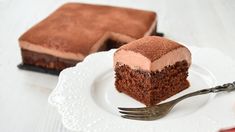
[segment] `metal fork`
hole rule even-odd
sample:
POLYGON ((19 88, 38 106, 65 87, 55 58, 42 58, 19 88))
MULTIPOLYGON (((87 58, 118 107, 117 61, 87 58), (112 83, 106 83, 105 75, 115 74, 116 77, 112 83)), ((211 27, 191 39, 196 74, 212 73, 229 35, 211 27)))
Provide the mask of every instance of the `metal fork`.
POLYGON ((161 118, 167 115, 173 108, 176 104, 185 99, 191 97, 195 96, 200 95, 211 93, 216 93, 226 91, 226 92, 230 92, 235 90, 235 80, 233 83, 229 83, 218 86, 212 88, 206 89, 204 89, 187 94, 176 99, 168 102, 159 104, 149 107, 131 108, 126 108, 118 107, 120 113, 122 114, 121 117, 128 119, 139 120, 143 120, 147 121, 156 120, 161 118))

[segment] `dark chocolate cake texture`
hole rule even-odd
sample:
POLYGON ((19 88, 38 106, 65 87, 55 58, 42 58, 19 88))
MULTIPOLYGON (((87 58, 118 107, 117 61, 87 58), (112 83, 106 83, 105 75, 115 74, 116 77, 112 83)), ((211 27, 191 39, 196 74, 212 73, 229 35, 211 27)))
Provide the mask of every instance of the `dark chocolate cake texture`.
POLYGON ((133 41, 121 47, 115 52, 114 57, 115 79, 116 77, 115 83, 116 89, 120 92, 122 92, 145 104, 145 105, 150 106, 154 105, 172 96, 189 87, 189 82, 187 81, 188 71, 191 64, 191 54, 189 50, 184 46, 180 44, 162 37, 152 36, 148 36, 143 38, 133 41))

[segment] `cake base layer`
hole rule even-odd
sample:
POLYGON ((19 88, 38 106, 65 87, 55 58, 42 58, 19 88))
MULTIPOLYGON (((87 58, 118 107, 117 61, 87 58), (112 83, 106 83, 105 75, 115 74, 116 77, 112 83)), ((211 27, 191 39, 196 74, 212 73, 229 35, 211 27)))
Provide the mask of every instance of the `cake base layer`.
POLYGON ((68 67, 75 66, 78 62, 79 61, 64 59, 60 58, 45 54, 35 52, 23 49, 21 49, 22 58, 24 66, 25 65, 31 65, 36 66, 40 68, 44 68, 50 70, 60 71, 68 67))
POLYGON ((156 104, 172 96, 189 87, 189 82, 187 81, 188 71, 188 63, 185 61, 180 61, 182 62, 178 62, 174 65, 166 67, 161 71, 151 72, 139 70, 133 70, 129 67, 130 66, 117 64, 115 70, 115 79, 116 77, 115 85, 117 90, 126 94, 143 103, 147 106, 151 106, 156 104))

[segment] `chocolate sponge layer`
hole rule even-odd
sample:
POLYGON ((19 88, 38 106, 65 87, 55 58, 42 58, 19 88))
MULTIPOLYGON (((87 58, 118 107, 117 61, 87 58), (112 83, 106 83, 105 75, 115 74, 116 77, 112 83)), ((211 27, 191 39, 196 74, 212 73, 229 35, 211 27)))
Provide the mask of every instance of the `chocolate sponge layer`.
POLYGON ((30 50, 21 49, 22 59, 23 60, 23 64, 36 66, 37 67, 46 68, 44 69, 49 69, 57 71, 61 71, 65 68, 73 66, 77 64, 79 62, 77 61, 65 59, 60 58, 45 54, 29 51, 30 50))
POLYGON ((152 72, 140 70, 134 70, 129 67, 130 66, 125 65, 121 65, 117 63, 115 70, 115 79, 116 77, 115 85, 117 90, 126 94, 143 103, 147 106, 151 106, 156 104, 172 96, 189 87, 189 83, 187 80, 188 73, 188 69, 189 67, 187 62, 186 61, 183 61, 175 63, 175 65, 165 67, 163 70, 159 71, 152 72))

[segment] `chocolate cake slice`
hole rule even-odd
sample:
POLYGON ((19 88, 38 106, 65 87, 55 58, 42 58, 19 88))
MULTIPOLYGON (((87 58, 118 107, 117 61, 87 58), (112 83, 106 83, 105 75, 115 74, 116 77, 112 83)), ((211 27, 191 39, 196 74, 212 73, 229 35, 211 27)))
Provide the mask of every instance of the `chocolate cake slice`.
POLYGON ((172 96, 189 87, 189 82, 187 81, 188 71, 189 67, 191 63, 191 54, 189 50, 184 46, 180 44, 170 40, 161 37, 153 36, 149 36, 131 42, 128 44, 121 47, 115 52, 114 56, 115 78, 115 85, 117 90, 126 94, 143 103, 148 106, 156 104, 172 96))
POLYGON ((49 16, 39 23, 30 29, 19 38, 19 41, 22 55, 23 63, 30 66, 35 66, 47 69, 60 71, 67 67, 74 66, 78 62, 82 61, 86 56, 92 53, 119 47, 123 44, 145 36, 156 34, 156 23, 157 18, 155 12, 132 9, 99 5, 95 5, 76 3, 66 3, 49 16))

